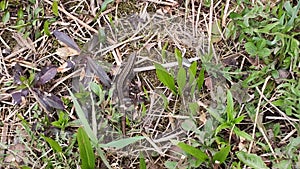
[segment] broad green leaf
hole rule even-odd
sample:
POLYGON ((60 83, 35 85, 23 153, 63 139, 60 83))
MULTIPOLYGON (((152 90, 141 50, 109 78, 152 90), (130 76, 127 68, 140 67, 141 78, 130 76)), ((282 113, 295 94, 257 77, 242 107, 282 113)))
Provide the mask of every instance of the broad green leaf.
POLYGON ((101 5, 101 11, 102 13, 105 9, 106 10, 108 4, 114 2, 114 0, 105 0, 101 5))
POLYGON ((246 165, 252 168, 257 169, 268 169, 268 168, 261 158, 262 157, 260 157, 255 154, 251 154, 246 152, 240 151, 236 153, 237 156, 239 160, 240 160, 246 165))
POLYGON ((160 93, 160 95, 163 100, 164 105, 164 109, 166 109, 168 107, 169 103, 169 101, 167 97, 162 93, 161 95, 160 93))
POLYGON ((227 146, 223 148, 213 156, 213 162, 214 162, 218 161, 220 164, 224 163, 230 151, 231 147, 229 144, 228 146, 227 146))
POLYGON ((170 73, 168 73, 166 69, 162 66, 158 64, 155 64, 156 72, 157 75, 159 80, 167 87, 168 87, 172 92, 177 93, 176 89, 175 84, 174 78, 172 77, 170 73))
POLYGON ((291 52, 294 52, 296 54, 299 50, 299 44, 300 44, 298 40, 294 38, 292 38, 291 41, 291 47, 290 45, 291 52))
POLYGON ((298 154, 298 150, 296 149, 295 148, 295 147, 299 147, 300 145, 300 137, 295 137, 297 138, 292 138, 288 141, 290 141, 288 145, 286 147, 285 151, 287 155, 292 157, 293 156, 294 156, 297 151, 297 155, 298 154))
POLYGON ((198 77, 197 80, 198 88, 199 92, 202 88, 204 82, 205 76, 204 77, 205 69, 206 68, 202 67, 198 77))
POLYGON ((188 107, 190 111, 191 115, 195 115, 196 116, 199 110, 199 107, 198 103, 194 102, 192 102, 188 104, 188 107))
POLYGON ((229 16, 231 19, 243 19, 243 16, 235 12, 231 12, 229 16))
POLYGON ((258 50, 259 50, 263 49, 266 45, 266 40, 263 38, 261 38, 257 41, 256 46, 258 50))
POLYGON ((271 50, 267 48, 264 48, 262 49, 258 51, 257 50, 257 55, 261 57, 266 57, 270 56, 271 52, 271 50))
POLYGON ((58 0, 54 0, 52 6, 52 10, 53 14, 57 17, 59 15, 58 10, 58 0))
POLYGON ((186 119, 182 124, 181 122, 181 126, 183 130, 188 131, 194 131, 198 128, 197 127, 195 123, 192 119, 186 119))
POLYGON ((217 20, 214 22, 213 21, 212 28, 212 38, 211 42, 214 43, 219 42, 221 39, 221 34, 220 30, 221 31, 220 21, 219 19, 217 20))
POLYGON ((99 42, 102 43, 106 43, 107 38, 105 32, 104 28, 99 28, 98 33, 99 42))
POLYGON ((146 169, 146 164, 144 156, 142 152, 140 152, 140 156, 139 159, 140 157, 140 161, 139 168, 142 169, 146 169))
POLYGON ((6 0, 2 0, 0 3, 0 10, 3 11, 7 8, 7 6, 8 2, 6 0))
POLYGON ((200 150, 196 148, 186 144, 182 142, 180 142, 176 145, 180 148, 187 153, 193 156, 198 159, 202 162, 206 161, 207 159, 208 161, 208 156, 203 152, 200 150))
POLYGON ((272 167, 276 169, 292 169, 293 162, 292 159, 288 159, 290 160, 280 160, 279 163, 275 163, 272 167))
POLYGON ((293 7, 292 7, 290 2, 288 1, 284 3, 284 7, 287 13, 291 16, 294 10, 293 11, 293 7))
POLYGON ((247 53, 251 55, 251 56, 255 56, 257 54, 257 50, 258 50, 254 43, 252 42, 247 42, 244 46, 247 53))
POLYGON ((230 90, 227 90, 227 104, 226 108, 227 116, 227 121, 229 122, 233 121, 234 117, 235 117, 234 110, 233 98, 231 93, 230 90))
POLYGON ((32 3, 32 4, 36 4, 36 0, 30 0, 28 1, 32 3))
MULTIPOLYGON (((37 18, 40 12, 43 12, 44 9, 40 7, 36 7, 38 8, 35 8, 34 12, 34 16, 35 18, 33 19, 36 19, 32 22, 37 22, 38 21, 37 18)), ((35 24, 34 23, 34 25, 35 25, 35 24)))
POLYGON ((5 24, 10 20, 10 15, 9 11, 6 11, 2 17, 2 21, 4 25, 5 24))
POLYGON ((102 91, 101 87, 99 87, 101 86, 94 82, 91 82, 90 85, 91 90, 98 96, 100 96, 102 91))
POLYGON ((213 117, 218 121, 221 123, 224 123, 226 119, 223 119, 221 115, 221 112, 222 114, 224 110, 225 113, 225 111, 222 107, 222 113, 221 111, 213 108, 208 107, 210 108, 206 109, 208 110, 209 114, 213 117))
POLYGON ((42 135, 41 137, 43 137, 53 150, 57 152, 62 152, 62 148, 61 147, 58 143, 58 142, 48 137, 42 135))
POLYGON ((186 84, 186 72, 184 68, 182 67, 180 67, 178 72, 177 77, 178 91, 180 95, 181 95, 183 91, 186 84))
POLYGON ((93 151, 91 143, 88 136, 85 131, 84 128, 80 127, 77 132, 77 140, 79 148, 80 157, 81 161, 81 168, 84 169, 94 169, 95 167, 95 158, 94 151, 93 151))
POLYGON ((171 161, 165 161, 164 166, 168 169, 175 169, 178 167, 176 167, 178 163, 179 162, 171 161))
POLYGON ((49 24, 50 26, 49 21, 45 21, 43 29, 45 34, 48 36, 52 35, 51 34, 51 32, 49 30, 49 24))
POLYGON ((102 144, 101 147, 106 148, 110 147, 110 148, 114 147, 112 148, 120 149, 126 147, 126 146, 138 141, 142 139, 144 139, 144 137, 142 136, 138 136, 134 137, 126 138, 110 142, 106 144, 102 144))

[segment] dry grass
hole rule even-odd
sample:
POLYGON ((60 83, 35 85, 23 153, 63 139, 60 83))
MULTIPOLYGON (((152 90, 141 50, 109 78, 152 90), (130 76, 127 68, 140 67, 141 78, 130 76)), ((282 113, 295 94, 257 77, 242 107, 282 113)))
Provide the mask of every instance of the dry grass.
MULTIPOLYGON (((276 150, 289 143, 288 139, 297 133, 296 120, 271 102, 281 95, 269 92, 271 84, 275 85, 271 76, 267 77, 262 84, 248 90, 238 87, 238 92, 234 93, 236 117, 245 116, 243 122, 214 134, 221 122, 215 119, 226 119, 226 90, 240 84, 250 73, 251 65, 261 70, 265 65, 250 57, 242 48, 240 42, 228 39, 225 34, 230 22, 229 13, 241 11, 245 6, 228 1, 219 1, 206 4, 196 0, 176 1, 171 0, 119 1, 109 4, 104 11, 100 12, 101 4, 97 1, 59 1, 58 14, 54 22, 50 24, 49 31, 58 30, 67 34, 82 48, 94 34, 98 34, 100 29, 106 29, 107 41, 99 48, 90 50, 95 60, 103 63, 113 81, 118 71, 126 62, 127 57, 133 52, 138 52, 138 59, 135 63, 133 80, 128 84, 129 97, 132 101, 133 113, 128 116, 127 137, 142 136, 146 138, 122 149, 104 148, 105 154, 112 168, 139 168, 140 152, 144 153, 148 168, 165 168, 165 161, 176 162, 178 168, 188 167, 195 160, 176 146, 177 142, 181 141, 205 151, 210 157, 227 144, 231 145, 230 162, 220 165, 216 163, 208 165, 198 165, 202 168, 218 168, 236 166, 239 161, 235 156, 235 152, 242 151, 261 155, 267 165, 273 160, 279 162, 282 157, 276 150), (201 91, 192 92, 192 87, 187 85, 182 95, 176 95, 158 80, 153 63, 160 63, 173 74, 177 74, 179 66, 174 53, 175 48, 180 50, 184 58, 198 63, 198 70, 206 66, 205 81, 201 91), (278 128, 284 130, 275 138, 269 135, 272 127, 266 128, 266 121, 272 124, 279 124, 278 128), (239 136, 232 130, 236 127, 251 135, 251 141, 239 136), (192 108, 196 105, 196 111, 192 108)), ((16 84, 16 74, 21 73, 14 69, 17 62, 23 69, 22 74, 29 77, 30 71, 37 73, 47 66, 54 65, 61 68, 68 60, 75 60, 79 53, 60 44, 54 36, 43 34, 45 21, 55 17, 52 11, 52 1, 46 0, 42 2, 37 2, 32 6, 27 6, 21 2, 10 2, 11 19, 5 24, 0 22, 0 47, 1 51, 0 68, 0 168, 18 168, 24 164, 32 168, 61 167, 72 168, 79 167, 80 161, 75 135, 79 124, 77 115, 67 89, 72 87, 72 78, 78 76, 82 79, 81 69, 74 69, 59 73, 46 84, 39 86, 39 90, 59 96, 63 101, 70 125, 64 129, 56 128, 50 123, 58 120, 60 111, 47 109, 34 91, 22 98, 21 103, 16 106, 11 94, 16 92, 21 84, 16 84), (29 13, 39 8, 43 8, 43 13, 37 13, 35 24, 27 13, 23 16, 29 24, 21 33, 16 32, 17 10, 28 7, 29 13), (55 152, 40 135, 44 135, 57 141, 64 150, 61 154, 55 152)), ((104 89, 107 93, 102 97, 93 97, 93 103, 101 101, 93 111, 86 114, 93 117, 93 128, 99 138, 104 135, 103 144, 123 138, 120 128, 119 120, 121 116, 118 110, 116 94, 108 95, 113 89, 104 89), (97 125, 108 123, 102 128, 97 125)), ((96 166, 104 169, 105 165, 98 156, 96 166)), ((97 78, 92 79, 99 84, 97 78)))

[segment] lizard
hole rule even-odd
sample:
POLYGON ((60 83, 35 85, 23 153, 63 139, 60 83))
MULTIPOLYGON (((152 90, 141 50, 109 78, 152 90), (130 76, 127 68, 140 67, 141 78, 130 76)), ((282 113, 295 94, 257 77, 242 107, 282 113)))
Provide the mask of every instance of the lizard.
POLYGON ((136 53, 134 53, 130 55, 126 65, 123 69, 118 76, 116 83, 117 97, 118 95, 119 105, 120 111, 122 114, 123 115, 121 120, 122 132, 125 137, 126 134, 126 113, 127 109, 126 104, 126 99, 124 93, 124 87, 128 84, 126 84, 129 79, 130 75, 132 72, 134 65, 136 57, 136 53))

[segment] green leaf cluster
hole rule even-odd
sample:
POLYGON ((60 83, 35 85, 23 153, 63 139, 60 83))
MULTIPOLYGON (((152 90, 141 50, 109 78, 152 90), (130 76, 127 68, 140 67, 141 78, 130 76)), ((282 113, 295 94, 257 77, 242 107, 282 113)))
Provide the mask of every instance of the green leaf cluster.
POLYGON ((291 67, 292 71, 298 68, 295 62, 299 62, 299 41, 297 37, 299 34, 298 30, 300 21, 299 14, 300 2, 294 6, 288 1, 281 1, 279 4, 271 8, 258 3, 252 7, 247 7, 240 13, 231 12, 230 17, 233 21, 227 27, 225 35, 226 38, 237 39, 241 42, 247 40, 244 46, 248 54, 252 56, 259 56, 267 65, 277 59, 277 65, 282 68, 286 68, 291 67))
POLYGON ((190 145, 186 144, 182 142, 180 142, 176 145, 186 153, 196 158, 198 166, 194 166, 197 167, 198 167, 203 163, 212 164, 217 163, 221 164, 225 163, 231 149, 231 146, 228 145, 223 147, 218 151, 211 157, 209 156, 201 150, 190 145))
POLYGON ((174 75, 161 65, 155 63, 156 73, 159 80, 175 94, 177 94, 182 95, 187 85, 192 88, 190 93, 194 93, 196 86, 199 91, 200 91, 204 82, 204 73, 205 69, 203 68, 202 68, 197 77, 197 62, 193 62, 190 66, 188 70, 188 72, 183 66, 183 60, 182 56, 181 51, 176 48, 174 52, 178 62, 179 68, 177 75, 174 75), (189 77, 189 80, 186 79, 189 77))

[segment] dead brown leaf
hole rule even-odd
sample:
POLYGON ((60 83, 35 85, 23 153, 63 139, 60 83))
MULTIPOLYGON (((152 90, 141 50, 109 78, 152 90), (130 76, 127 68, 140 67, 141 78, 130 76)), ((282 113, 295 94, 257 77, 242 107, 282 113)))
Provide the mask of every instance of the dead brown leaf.
POLYGON ((36 53, 36 48, 35 50, 34 44, 30 38, 28 37, 25 39, 22 34, 18 33, 14 33, 13 36, 13 37, 16 41, 18 45, 22 48, 25 47, 29 49, 35 53, 36 53))

